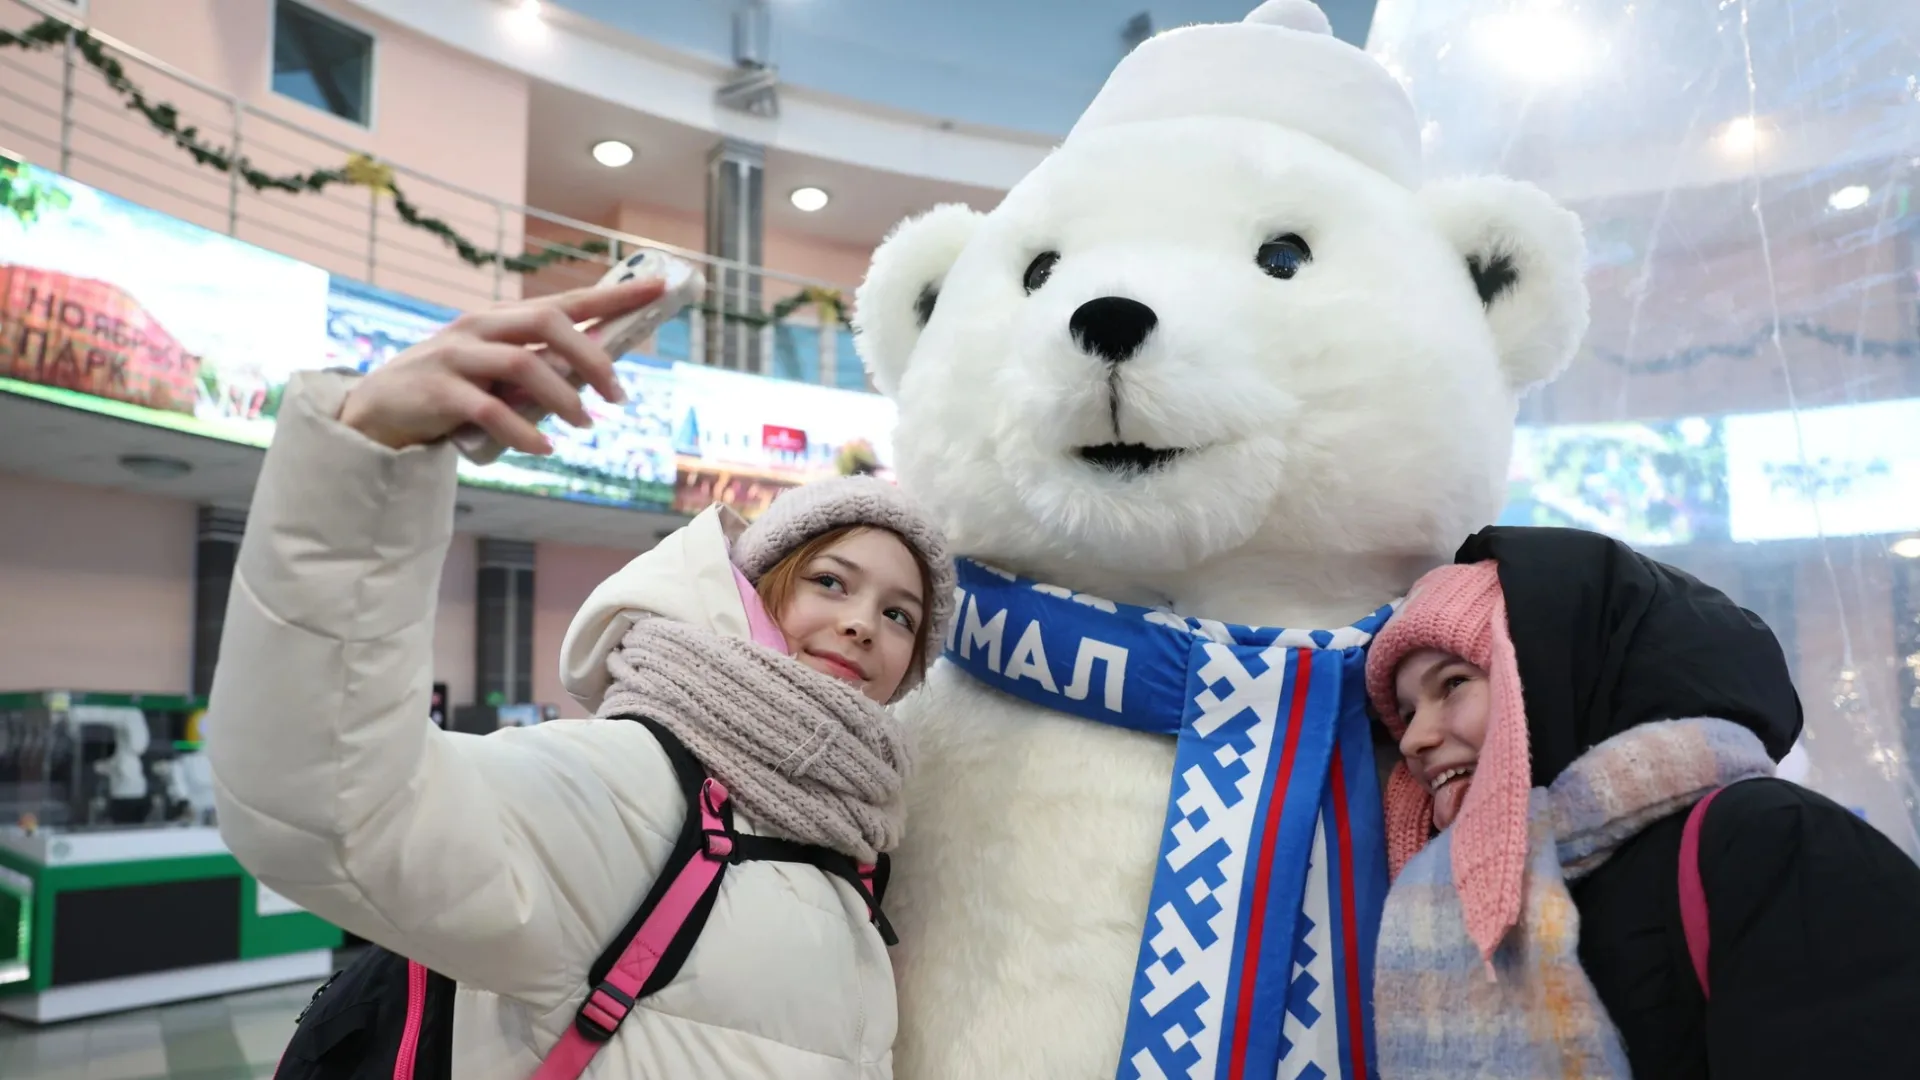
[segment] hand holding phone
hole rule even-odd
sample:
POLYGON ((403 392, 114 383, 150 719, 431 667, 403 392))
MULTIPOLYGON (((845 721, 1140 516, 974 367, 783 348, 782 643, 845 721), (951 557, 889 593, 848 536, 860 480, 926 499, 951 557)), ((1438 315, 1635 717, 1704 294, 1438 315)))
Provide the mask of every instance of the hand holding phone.
MULTIPOLYGON (((637 310, 611 318, 586 320, 575 327, 603 351, 608 358, 615 361, 700 297, 706 284, 697 266, 656 250, 643 250, 613 266, 599 282, 599 287, 657 278, 665 286, 660 296, 637 310)), ((464 458, 483 466, 497 460, 506 448, 499 438, 478 423, 467 423, 452 433, 450 440, 464 458)), ((512 411, 534 426, 554 411, 535 396, 519 393, 512 411)), ((562 378, 576 391, 588 384, 579 368, 568 366, 562 378)))
POLYGON ((614 369, 614 357, 697 295, 704 284, 695 268, 674 272, 666 257, 649 251, 624 262, 602 284, 558 294, 507 302, 466 314, 356 382, 348 392, 336 419, 366 438, 394 450, 437 443, 469 427, 487 437, 461 436, 488 461, 500 452, 485 445, 487 441, 535 454, 550 453, 552 444, 535 426, 540 416, 550 412, 581 428, 591 424, 579 387, 589 385, 608 402, 621 403, 626 397, 614 369), (580 326, 599 334, 598 342, 580 326))

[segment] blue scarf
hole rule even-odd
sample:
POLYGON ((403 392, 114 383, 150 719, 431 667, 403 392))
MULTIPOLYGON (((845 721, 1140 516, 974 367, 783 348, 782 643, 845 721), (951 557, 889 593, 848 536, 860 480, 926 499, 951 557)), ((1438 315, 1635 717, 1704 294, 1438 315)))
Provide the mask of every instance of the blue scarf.
POLYGON ((1383 820, 1365 705, 1364 649, 1395 609, 1389 604, 1345 630, 1309 631, 1243 627, 1106 601, 961 560, 958 567, 959 598, 944 655, 981 682, 1027 701, 1089 720, 1178 737, 1173 784, 1131 997, 1119 1078, 1364 1078, 1375 1075, 1371 1017, 1373 954, 1387 884, 1383 820))

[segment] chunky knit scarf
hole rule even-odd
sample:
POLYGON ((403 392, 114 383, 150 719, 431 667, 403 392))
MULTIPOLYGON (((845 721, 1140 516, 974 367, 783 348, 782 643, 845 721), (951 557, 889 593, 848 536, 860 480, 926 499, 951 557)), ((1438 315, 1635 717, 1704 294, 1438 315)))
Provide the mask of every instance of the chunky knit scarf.
POLYGON ((909 764, 901 731, 886 709, 852 686, 751 641, 716 634, 663 618, 645 617, 635 623, 606 661, 613 682, 598 712, 601 717, 632 713, 648 716, 669 728, 728 790, 754 822, 785 838, 832 848, 865 863, 897 845, 904 833, 903 780, 909 764))
POLYGON ((1547 787, 1530 792, 1526 885, 1520 918, 1487 963, 1470 937, 1453 876, 1449 829, 1407 862, 1388 893, 1376 957, 1375 1016, 1378 1056, 1382 1080, 1447 1080, 1467 1076, 1536 1080, 1629 1078, 1631 1074, 1616 1031, 1578 961, 1579 918, 1566 884, 1598 868, 1619 846, 1649 825, 1686 808, 1710 791, 1734 781, 1773 774, 1773 765, 1758 737, 1744 727, 1716 718, 1642 724, 1607 740, 1580 757, 1547 787))

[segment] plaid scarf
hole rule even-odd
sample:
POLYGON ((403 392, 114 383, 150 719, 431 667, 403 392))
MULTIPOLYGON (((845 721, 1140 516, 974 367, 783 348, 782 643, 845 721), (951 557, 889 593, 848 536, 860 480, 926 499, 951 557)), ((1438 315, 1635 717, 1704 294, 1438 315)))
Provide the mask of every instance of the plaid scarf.
POLYGON ((1628 1079, 1631 1074, 1617 1033, 1578 960, 1579 916, 1566 884, 1591 872, 1646 826, 1687 808, 1704 795, 1733 781, 1772 774, 1773 765, 1759 739, 1748 729, 1724 720, 1705 718, 1643 724, 1622 733, 1584 753, 1547 787, 1530 792, 1526 886, 1520 919, 1499 945, 1489 967, 1469 934, 1453 879, 1449 829, 1407 862, 1388 893, 1376 955, 1374 1019, 1382 1080, 1450 1080, 1466 1077, 1628 1079))

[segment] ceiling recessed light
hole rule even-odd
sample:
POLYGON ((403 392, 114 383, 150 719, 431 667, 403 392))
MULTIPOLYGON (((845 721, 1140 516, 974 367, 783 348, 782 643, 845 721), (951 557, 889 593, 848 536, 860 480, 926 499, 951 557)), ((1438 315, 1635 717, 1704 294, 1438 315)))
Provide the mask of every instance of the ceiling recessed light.
MULTIPOLYGON (((1513 12, 1484 18, 1476 26, 1478 42, 1494 62, 1523 80, 1542 84, 1567 80, 1581 75, 1591 64, 1594 48, 1593 35, 1568 16, 1554 11, 1513 12)), ((1392 72, 1400 82, 1407 82, 1403 72, 1392 72)))
POLYGON ((1898 557, 1912 559, 1920 559, 1920 537, 1909 536, 1894 543, 1889 549, 1892 554, 1898 557))
POLYGON ((604 166, 618 168, 629 164, 635 157, 634 149, 627 143, 616 140, 605 140, 595 144, 592 148, 591 153, 595 160, 604 166))
POLYGON ((792 205, 803 212, 812 213, 824 208, 830 201, 830 195, 822 188, 808 186, 795 189, 790 195, 792 205))
POLYGON ((126 454, 117 459, 121 467, 140 477, 159 480, 175 479, 192 472, 192 464, 182 459, 167 456, 139 454, 126 454))
POLYGON ((511 26, 521 34, 530 40, 537 40, 545 32, 544 8, 540 0, 509 0, 506 18, 511 26))
POLYGON ((1863 185, 1851 185, 1838 189, 1829 196, 1829 206, 1836 211, 1850 211, 1864 206, 1871 199, 1871 189, 1863 185))
POLYGON ((1761 143, 1761 129, 1757 121, 1751 116, 1736 117, 1723 128, 1718 138, 1719 144, 1725 152, 1735 155, 1752 154, 1761 143))

